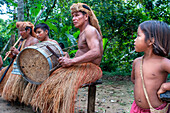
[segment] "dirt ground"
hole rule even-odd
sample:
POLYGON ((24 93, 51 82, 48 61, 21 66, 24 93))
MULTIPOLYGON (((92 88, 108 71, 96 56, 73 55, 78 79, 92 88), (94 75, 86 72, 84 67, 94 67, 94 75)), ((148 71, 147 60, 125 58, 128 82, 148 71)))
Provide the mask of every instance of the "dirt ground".
MULTIPOLYGON (((108 76, 105 75, 102 79, 103 83, 97 86, 96 97, 95 112, 98 113, 129 113, 131 105, 133 101, 133 85, 131 81, 130 83, 130 79, 129 77, 115 76, 114 77, 108 76)), ((19 103, 10 103, 4 100, 0 97, 0 113, 34 113, 31 107, 18 104, 19 103)), ((88 87, 79 89, 75 105, 75 113, 87 113, 87 103, 88 87)))

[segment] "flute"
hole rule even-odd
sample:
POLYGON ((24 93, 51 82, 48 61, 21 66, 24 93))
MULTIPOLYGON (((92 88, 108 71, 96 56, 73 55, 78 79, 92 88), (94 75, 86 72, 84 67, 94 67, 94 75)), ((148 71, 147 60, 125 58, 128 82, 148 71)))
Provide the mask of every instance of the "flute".
MULTIPOLYGON (((19 38, 13 46, 14 47, 17 45, 20 40, 21 40, 22 36, 19 37, 19 38)), ((11 52, 10 50, 3 60, 5 61, 11 52)))

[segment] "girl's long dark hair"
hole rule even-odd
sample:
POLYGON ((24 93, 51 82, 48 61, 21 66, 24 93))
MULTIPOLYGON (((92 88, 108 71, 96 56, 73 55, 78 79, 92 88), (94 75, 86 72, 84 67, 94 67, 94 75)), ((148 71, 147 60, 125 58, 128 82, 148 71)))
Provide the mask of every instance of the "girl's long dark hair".
POLYGON ((140 24, 139 26, 144 33, 145 35, 145 43, 147 40, 151 40, 151 42, 154 37, 153 49, 153 53, 157 55, 165 57, 166 55, 167 57, 170 49, 170 28, 167 23, 159 21, 153 20, 149 20, 151 21, 146 21, 140 24))

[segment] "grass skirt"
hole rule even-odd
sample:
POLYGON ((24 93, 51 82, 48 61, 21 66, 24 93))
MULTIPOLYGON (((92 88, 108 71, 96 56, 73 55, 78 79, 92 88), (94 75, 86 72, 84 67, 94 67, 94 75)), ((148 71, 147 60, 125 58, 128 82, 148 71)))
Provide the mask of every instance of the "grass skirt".
POLYGON ((100 68, 96 65, 91 63, 82 63, 84 64, 75 65, 71 67, 67 68, 60 68, 54 71, 49 78, 40 85, 37 89, 32 99, 31 105, 36 108, 38 108, 44 113, 74 113, 74 104, 75 98, 79 88, 84 84, 94 82, 102 77, 102 72, 100 68))
MULTIPOLYGON (((0 87, 0 95, 2 95, 2 92, 5 85, 9 77, 11 72, 12 72, 13 68, 13 66, 10 66, 10 67, 2 81, 1 80, 0 87)), ((8 66, 4 67, 0 72, 0 79, 6 70, 8 66)))
POLYGON ((31 102, 33 95, 34 94, 36 90, 38 85, 34 84, 28 83, 24 91, 23 98, 22 96, 22 101, 21 102, 27 105, 29 105, 31 102))
POLYGON ((28 82, 25 80, 24 79, 21 75, 16 75, 11 73, 8 80, 7 81, 4 87, 3 91, 2 96, 5 100, 12 101, 16 101, 18 98, 19 102, 21 102, 24 90, 28 82))

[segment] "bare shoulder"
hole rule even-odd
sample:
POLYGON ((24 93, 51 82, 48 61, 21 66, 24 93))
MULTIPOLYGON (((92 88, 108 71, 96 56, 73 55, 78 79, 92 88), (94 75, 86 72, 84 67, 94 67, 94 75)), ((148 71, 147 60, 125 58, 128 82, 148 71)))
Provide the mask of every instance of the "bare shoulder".
POLYGON ((165 63, 170 62, 170 60, 169 59, 164 57, 163 59, 162 57, 162 63, 165 63))
POLYGON ((88 25, 85 30, 88 31, 90 30, 91 32, 95 32, 97 29, 94 27, 90 25, 88 25))
POLYGON ((49 41, 53 42, 59 45, 57 41, 55 40, 49 39, 49 41))
POLYGON ((167 58, 162 58, 161 62, 161 66, 163 70, 169 73, 170 73, 170 60, 167 58))
POLYGON ((170 65, 170 60, 168 58, 164 58, 164 56, 161 61, 161 64, 164 65, 170 65))
POLYGON ((28 40, 34 41, 38 41, 38 39, 34 37, 30 37, 30 39, 28 40))
POLYGON ((101 42, 102 39, 99 33, 96 28, 90 25, 88 25, 85 30, 85 35, 86 39, 93 40, 93 39, 98 40, 100 40, 101 42))
POLYGON ((137 64, 136 63, 141 61, 142 57, 140 57, 136 58, 133 62, 133 64, 137 64))
POLYGON ((96 28, 90 25, 88 25, 85 30, 86 35, 89 35, 87 36, 91 35, 95 35, 99 34, 96 28))
POLYGON ((37 38, 31 37, 30 40, 30 42, 31 40, 30 45, 33 45, 39 42, 39 40, 37 38))

